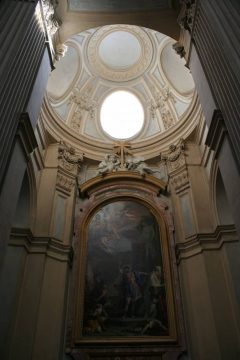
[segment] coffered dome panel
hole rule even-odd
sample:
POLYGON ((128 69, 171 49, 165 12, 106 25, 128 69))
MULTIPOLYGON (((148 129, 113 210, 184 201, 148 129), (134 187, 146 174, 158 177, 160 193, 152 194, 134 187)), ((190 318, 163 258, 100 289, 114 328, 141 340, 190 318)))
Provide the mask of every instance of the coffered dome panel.
POLYGON ((141 54, 141 45, 139 41, 136 36, 127 31, 113 31, 102 39, 99 45, 99 55, 100 59, 105 65, 114 70, 125 70, 134 65, 139 61, 141 54))
POLYGON ((87 49, 87 56, 91 70, 97 75, 105 79, 122 82, 123 81, 128 81, 136 78, 144 73, 151 63, 153 55, 153 46, 149 37, 145 31, 139 27, 127 25, 113 25, 100 28, 93 34, 89 41, 87 49))

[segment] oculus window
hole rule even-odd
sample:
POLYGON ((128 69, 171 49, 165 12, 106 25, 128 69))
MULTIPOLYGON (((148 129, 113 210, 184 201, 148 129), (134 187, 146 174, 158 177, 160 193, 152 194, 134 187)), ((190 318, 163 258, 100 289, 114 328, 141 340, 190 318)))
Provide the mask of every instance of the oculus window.
POLYGON ((109 135, 114 138, 119 139, 128 139, 138 134, 143 127, 144 119, 144 112, 143 107, 140 101, 133 93, 126 91, 115 91, 105 98, 101 107, 100 114, 100 119, 101 125, 104 131, 109 135))

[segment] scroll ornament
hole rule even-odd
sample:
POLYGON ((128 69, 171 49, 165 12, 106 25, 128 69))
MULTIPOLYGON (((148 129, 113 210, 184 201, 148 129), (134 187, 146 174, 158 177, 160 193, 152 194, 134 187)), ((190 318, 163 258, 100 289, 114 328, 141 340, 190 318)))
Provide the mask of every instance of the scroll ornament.
POLYGON ((184 140, 181 138, 177 144, 172 144, 169 146, 169 150, 166 152, 160 153, 160 160, 166 164, 168 169, 168 172, 170 172, 176 169, 182 165, 185 164, 184 149, 185 149, 184 140))
POLYGON ((67 145, 65 142, 61 141, 58 150, 58 158, 61 166, 66 170, 71 172, 74 171, 79 172, 81 167, 81 164, 83 161, 84 154, 77 154, 75 149, 71 146, 67 145))

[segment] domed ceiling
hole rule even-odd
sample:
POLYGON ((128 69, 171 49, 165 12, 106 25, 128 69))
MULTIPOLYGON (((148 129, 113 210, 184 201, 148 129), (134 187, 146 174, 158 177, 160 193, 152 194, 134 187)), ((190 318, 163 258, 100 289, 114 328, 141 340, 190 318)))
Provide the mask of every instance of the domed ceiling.
MULTIPOLYGON (((101 107, 108 96, 116 91, 126 91, 137 98, 143 107, 144 113, 143 127, 133 136, 125 136, 133 145, 138 143, 138 147, 159 143, 160 140, 165 141, 171 134, 176 133, 182 137, 180 129, 182 124, 187 135, 193 130, 193 123, 188 120, 193 111, 196 99, 193 80, 188 70, 185 66, 185 61, 176 54, 172 47, 175 41, 167 36, 152 30, 135 26, 125 25, 111 25, 86 31, 71 37, 66 43, 68 49, 66 55, 56 64, 56 68, 51 74, 47 89, 47 99, 53 117, 65 132, 77 139, 103 147, 107 144, 112 145, 118 136, 111 137, 104 129, 100 121, 101 107)), ((130 108, 128 104, 124 110, 126 114, 130 108)), ((122 111, 125 106, 121 105, 121 109, 116 111, 122 111)))

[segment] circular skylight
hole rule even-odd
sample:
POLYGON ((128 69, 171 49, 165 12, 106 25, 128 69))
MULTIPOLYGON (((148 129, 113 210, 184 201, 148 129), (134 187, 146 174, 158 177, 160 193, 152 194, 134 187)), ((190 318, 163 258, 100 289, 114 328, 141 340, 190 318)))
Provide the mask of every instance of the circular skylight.
POLYGON ((137 97, 133 94, 127 91, 117 91, 107 96, 102 105, 100 113, 100 120, 103 130, 109 135, 117 139, 127 139, 132 137, 138 133, 142 128, 144 121, 144 111, 142 105, 137 97))

